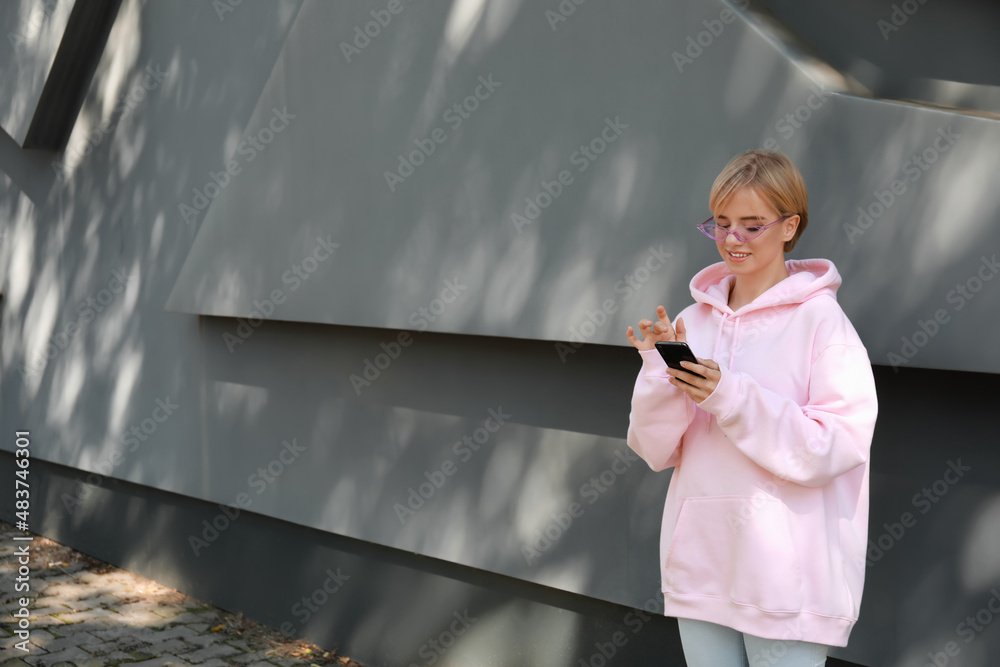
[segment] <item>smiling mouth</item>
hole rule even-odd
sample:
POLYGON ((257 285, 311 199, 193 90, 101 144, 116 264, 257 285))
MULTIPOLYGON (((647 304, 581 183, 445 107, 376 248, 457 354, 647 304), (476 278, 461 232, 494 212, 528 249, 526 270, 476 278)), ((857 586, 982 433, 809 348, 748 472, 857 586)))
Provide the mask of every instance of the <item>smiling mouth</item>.
POLYGON ((738 253, 730 251, 727 250, 727 253, 732 257, 737 259, 741 259, 749 256, 751 254, 749 253, 738 253))

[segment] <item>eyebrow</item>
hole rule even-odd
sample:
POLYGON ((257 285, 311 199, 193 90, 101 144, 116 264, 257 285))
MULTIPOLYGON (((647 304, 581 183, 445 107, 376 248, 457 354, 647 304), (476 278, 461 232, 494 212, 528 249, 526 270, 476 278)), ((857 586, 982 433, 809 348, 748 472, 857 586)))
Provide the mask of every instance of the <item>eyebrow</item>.
MULTIPOLYGON (((738 219, 742 220, 763 220, 764 218, 758 215, 752 216, 743 216, 738 219)), ((725 215, 719 215, 714 217, 718 219, 729 220, 725 215)))

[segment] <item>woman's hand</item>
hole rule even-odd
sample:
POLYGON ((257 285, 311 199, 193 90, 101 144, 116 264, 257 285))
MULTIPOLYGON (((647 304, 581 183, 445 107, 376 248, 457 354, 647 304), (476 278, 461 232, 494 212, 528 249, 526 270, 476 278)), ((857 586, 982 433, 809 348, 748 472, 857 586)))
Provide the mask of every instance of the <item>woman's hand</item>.
POLYGON ((660 305, 657 309, 658 319, 655 323, 649 320, 641 320, 639 326, 642 336, 642 340, 637 339, 631 326, 627 327, 626 335, 629 340, 638 350, 642 351, 655 349, 655 341, 677 341, 686 342, 685 328, 682 319, 678 319, 676 332, 672 325, 664 307, 660 305))
POLYGON ((699 378, 688 372, 667 367, 666 373, 674 377, 670 377, 669 382, 684 392, 699 404, 715 390, 721 377, 720 367, 714 360, 697 358, 699 363, 695 364, 689 361, 680 361, 681 365, 695 373, 705 376, 705 379, 699 378))

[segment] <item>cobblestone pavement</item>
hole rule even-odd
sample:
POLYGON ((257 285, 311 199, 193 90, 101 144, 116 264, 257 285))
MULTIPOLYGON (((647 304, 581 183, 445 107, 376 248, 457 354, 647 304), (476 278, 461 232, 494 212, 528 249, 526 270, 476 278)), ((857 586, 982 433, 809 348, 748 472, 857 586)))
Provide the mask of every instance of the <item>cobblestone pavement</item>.
POLYGON ((148 579, 97 560, 37 535, 33 541, 14 541, 14 535, 25 535, 9 524, 0 521, 0 586, 3 620, 0 630, 0 667, 109 667, 117 665, 152 667, 197 665, 201 667, 236 666, 258 667, 328 665, 363 667, 358 663, 300 640, 291 639, 278 631, 204 603, 148 579), (19 600, 25 593, 16 591, 19 564, 16 549, 27 544, 30 554, 29 652, 14 647, 21 640, 15 633, 19 619, 11 615, 20 610, 19 600))

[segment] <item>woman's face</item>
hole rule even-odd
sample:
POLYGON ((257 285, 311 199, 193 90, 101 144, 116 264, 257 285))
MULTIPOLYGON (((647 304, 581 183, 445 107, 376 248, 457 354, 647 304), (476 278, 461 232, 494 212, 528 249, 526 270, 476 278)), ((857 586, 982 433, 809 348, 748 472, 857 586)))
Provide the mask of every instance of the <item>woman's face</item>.
MULTIPOLYGON (((799 215, 794 215, 777 224, 767 228, 755 238, 744 243, 731 234, 723 241, 717 241, 717 248, 732 273, 738 275, 750 275, 771 270, 778 265, 784 265, 784 243, 792 238, 799 220, 799 215)), ((715 213, 715 223, 725 228, 740 230, 769 224, 779 219, 782 215, 772 208, 754 191, 748 188, 741 188, 733 193, 715 213)))

